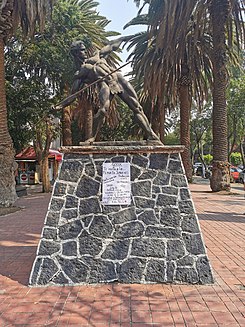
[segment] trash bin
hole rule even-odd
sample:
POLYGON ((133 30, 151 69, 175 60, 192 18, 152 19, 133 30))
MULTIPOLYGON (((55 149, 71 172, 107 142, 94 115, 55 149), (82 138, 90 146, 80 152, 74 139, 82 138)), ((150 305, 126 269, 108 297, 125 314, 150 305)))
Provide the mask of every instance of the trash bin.
POLYGON ((28 184, 28 174, 26 172, 22 172, 21 174, 20 172, 20 184, 28 184))

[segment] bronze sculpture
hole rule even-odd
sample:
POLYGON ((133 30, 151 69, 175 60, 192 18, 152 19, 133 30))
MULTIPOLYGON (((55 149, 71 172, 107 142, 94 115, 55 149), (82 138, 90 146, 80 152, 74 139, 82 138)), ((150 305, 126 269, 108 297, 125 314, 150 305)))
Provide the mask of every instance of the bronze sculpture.
POLYGON ((110 107, 110 103, 116 93, 124 101, 134 113, 135 119, 136 121, 145 133, 148 140, 159 140, 158 136, 154 133, 147 118, 144 113, 139 101, 136 93, 133 87, 124 77, 120 72, 116 71, 107 63, 106 58, 111 52, 117 50, 122 43, 127 41, 128 37, 122 37, 110 42, 100 50, 97 50, 93 56, 88 58, 86 53, 86 49, 82 41, 73 42, 71 48, 71 52, 74 58, 78 70, 75 74, 72 89, 72 95, 60 103, 55 109, 58 110, 63 108, 71 104, 76 99, 78 91, 82 88, 84 84, 90 84, 97 83, 99 91, 99 97, 100 107, 93 120, 93 136, 85 142, 94 142, 95 139, 102 125, 110 107))

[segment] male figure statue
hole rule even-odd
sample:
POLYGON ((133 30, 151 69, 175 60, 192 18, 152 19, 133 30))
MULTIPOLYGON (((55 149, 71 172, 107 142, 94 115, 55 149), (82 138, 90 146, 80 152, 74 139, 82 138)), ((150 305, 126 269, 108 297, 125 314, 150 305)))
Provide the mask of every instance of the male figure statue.
MULTIPOLYGON (((73 54, 75 62, 78 68, 78 70, 75 75, 72 90, 72 94, 80 90, 84 84, 90 84, 98 81, 100 107, 93 120, 93 135, 91 139, 87 140, 87 142, 94 142, 95 139, 103 123, 105 118, 109 111, 110 103, 116 93, 124 101, 134 113, 135 119, 136 121, 146 134, 147 139, 154 140, 160 140, 151 128, 148 120, 144 113, 142 108, 138 100, 136 92, 132 86, 123 76, 120 72, 113 72, 114 70, 107 62, 105 58, 113 51, 118 49, 121 43, 126 41, 128 37, 122 37, 113 41, 96 52, 92 57, 88 58, 86 54, 86 49, 82 41, 73 42, 71 48, 71 53, 73 54)), ((75 100, 76 96, 70 97, 61 102, 55 109, 61 109, 71 104, 75 100)))

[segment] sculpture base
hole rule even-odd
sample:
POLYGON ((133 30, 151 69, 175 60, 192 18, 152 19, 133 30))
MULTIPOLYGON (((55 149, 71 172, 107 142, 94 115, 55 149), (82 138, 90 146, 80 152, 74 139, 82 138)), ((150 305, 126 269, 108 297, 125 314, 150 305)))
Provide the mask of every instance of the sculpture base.
POLYGON ((117 282, 124 283, 196 283, 205 284, 214 282, 201 233, 181 161, 180 152, 184 150, 182 146, 169 147, 148 143, 140 144, 123 142, 125 144, 95 144, 76 147, 63 147, 64 157, 58 178, 55 184, 40 242, 30 278, 30 285, 34 286, 49 285, 69 285, 117 282), (130 163, 131 175, 131 205, 103 205, 101 200, 103 183, 102 178, 102 163, 126 163, 130 163))

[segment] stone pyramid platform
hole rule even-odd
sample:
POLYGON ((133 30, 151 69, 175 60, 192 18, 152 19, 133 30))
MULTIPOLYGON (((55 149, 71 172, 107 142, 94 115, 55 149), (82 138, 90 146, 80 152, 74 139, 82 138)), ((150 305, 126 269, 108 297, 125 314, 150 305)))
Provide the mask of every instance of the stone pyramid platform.
POLYGON ((213 282, 212 273, 195 211, 184 172, 180 154, 184 148, 180 146, 167 146, 152 144, 148 142, 115 142, 111 144, 97 144, 63 148, 64 158, 53 191, 30 279, 30 286, 91 284, 116 282, 123 283, 172 283, 207 284, 213 282), (130 202, 126 204, 105 204, 102 200, 105 179, 103 182, 103 169, 105 163, 129 163, 130 177, 130 202))

